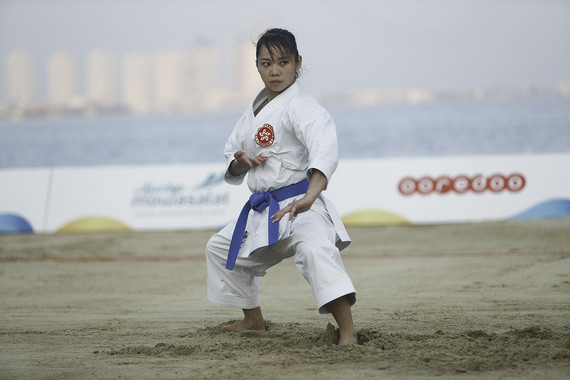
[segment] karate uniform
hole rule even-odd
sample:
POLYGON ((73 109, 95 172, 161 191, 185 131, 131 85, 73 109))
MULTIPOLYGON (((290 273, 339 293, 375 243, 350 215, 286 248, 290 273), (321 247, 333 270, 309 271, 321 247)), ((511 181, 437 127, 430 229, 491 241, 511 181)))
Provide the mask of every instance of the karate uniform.
MULTIPOLYGON (((295 264, 311 286, 319 313, 328 313, 325 304, 344 295, 348 295, 351 306, 356 300, 354 287, 346 272, 339 252, 350 244, 350 239, 340 217, 331 202, 321 194, 313 204, 311 210, 298 214, 291 222, 287 213, 279 223, 279 241, 275 244, 268 246, 268 208, 260 212, 250 211, 238 256, 233 271, 225 268, 230 243, 236 222, 230 223, 210 239, 206 246, 208 298, 211 302, 250 310, 259 306, 259 277, 264 276, 267 269, 286 258, 293 256, 295 264)), ((254 111, 268 98, 263 90, 238 121, 225 146, 226 165, 225 182, 240 185, 248 174, 247 184, 252 193, 268 192, 294 184, 311 177, 312 169, 318 169, 326 176, 328 185, 338 164, 338 151, 335 125, 329 113, 312 98, 301 93, 296 82, 273 99, 255 116, 254 111), (264 156, 268 159, 263 165, 255 166, 241 176, 233 176, 228 169, 237 150, 243 150, 248 157, 264 156)), ((305 195, 301 194, 278 202, 280 209, 305 195)))

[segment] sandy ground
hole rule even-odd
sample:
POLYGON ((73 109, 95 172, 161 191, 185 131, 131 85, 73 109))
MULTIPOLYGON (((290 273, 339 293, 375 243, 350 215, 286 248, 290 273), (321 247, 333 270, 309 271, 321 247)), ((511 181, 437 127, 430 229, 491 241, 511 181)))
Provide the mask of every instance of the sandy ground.
POLYGON ((313 378, 350 379, 503 378, 555 379, 570 378, 570 219, 521 222, 501 222, 455 225, 359 228, 349 229, 354 242, 344 253, 345 264, 359 293, 353 312, 362 345, 351 347, 335 346, 336 330, 327 326, 334 319, 316 312, 310 290, 290 260, 279 264, 262 281, 262 306, 269 330, 261 332, 223 333, 218 328, 241 317, 241 311, 214 305, 206 300, 204 246, 212 231, 186 231, 53 235, 0 235, 0 379, 154 379, 247 378, 300 379, 313 378))

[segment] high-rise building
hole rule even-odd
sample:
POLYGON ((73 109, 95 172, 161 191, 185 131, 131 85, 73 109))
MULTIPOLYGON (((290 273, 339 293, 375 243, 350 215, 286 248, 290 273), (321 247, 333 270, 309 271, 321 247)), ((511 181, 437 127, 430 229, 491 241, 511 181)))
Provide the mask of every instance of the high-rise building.
POLYGON ((68 106, 78 95, 77 62, 75 58, 63 50, 59 50, 54 53, 48 58, 47 69, 48 101, 52 104, 58 106, 68 106))
POLYGON ((239 97, 245 104, 249 104, 258 93, 264 86, 261 80, 255 64, 255 48, 250 41, 245 40, 240 42, 236 43, 234 50, 234 82, 235 90, 239 97))
POLYGON ((221 55, 220 48, 216 45, 202 43, 192 46, 189 52, 189 75, 188 88, 191 107, 195 109, 205 109, 220 108, 222 103, 220 87, 221 65, 221 55))
POLYGON ((170 50, 158 54, 156 58, 156 109, 160 111, 175 111, 184 109, 187 104, 188 98, 188 71, 189 57, 181 51, 175 50, 170 50))
POLYGON ((16 103, 22 105, 27 105, 35 100, 36 83, 35 66, 34 58, 25 50, 19 49, 11 52, 6 61, 6 70, 7 100, 12 103, 16 103))
POLYGON ((139 113, 147 113, 153 111, 153 103, 154 99, 153 95, 154 63, 152 57, 145 53, 139 52, 132 52, 125 56, 123 62, 122 70, 124 97, 124 101, 127 107, 132 111, 139 113))
POLYGON ((118 66, 117 57, 112 53, 106 50, 101 49, 97 49, 90 52, 87 57, 86 73, 87 75, 87 100, 98 106, 107 107, 117 105, 118 101, 118 66))

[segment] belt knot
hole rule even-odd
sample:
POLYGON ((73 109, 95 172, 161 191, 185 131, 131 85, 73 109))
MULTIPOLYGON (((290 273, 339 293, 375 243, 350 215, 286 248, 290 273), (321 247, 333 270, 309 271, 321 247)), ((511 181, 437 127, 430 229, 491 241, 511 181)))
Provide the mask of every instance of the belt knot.
POLYGON ((299 195, 306 193, 309 183, 307 179, 302 181, 270 192, 253 193, 242 209, 236 223, 230 244, 226 265, 226 269, 232 270, 235 264, 242 242, 250 210, 260 212, 269 207, 268 218, 268 245, 270 246, 277 243, 279 235, 279 223, 274 223, 271 217, 279 210, 279 206, 278 202, 299 195))

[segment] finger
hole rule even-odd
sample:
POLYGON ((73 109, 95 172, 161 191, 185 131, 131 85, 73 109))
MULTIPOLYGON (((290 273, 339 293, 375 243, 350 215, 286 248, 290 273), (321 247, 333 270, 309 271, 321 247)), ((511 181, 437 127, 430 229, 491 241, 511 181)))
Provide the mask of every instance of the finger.
POLYGON ((267 161, 267 157, 262 156, 258 156, 254 158, 255 163, 258 165, 262 165, 267 161))
POLYGON ((252 162, 258 165, 259 166, 263 164, 264 162, 265 161, 261 161, 258 157, 256 157, 252 159, 252 162))
POLYGON ((254 165, 254 159, 248 156, 245 153, 239 158, 250 167, 253 167, 254 165))
POLYGON ((289 213, 289 221, 290 221, 295 217, 296 217, 298 213, 296 205, 292 205, 291 209, 289 213))
POLYGON ((282 216, 281 212, 278 212, 272 216, 273 221, 272 222, 272 223, 276 223, 280 221, 283 215, 282 216))
POLYGON ((290 206, 286 206, 285 208, 281 209, 272 216, 273 222, 279 222, 286 213, 289 212, 290 206))
POLYGON ((282 219, 286 212, 287 211, 281 210, 279 210, 273 217, 273 223, 278 222, 282 219))
POLYGON ((254 163, 250 160, 250 158, 244 155, 242 156, 241 157, 241 161, 248 165, 249 167, 253 167, 254 163))

